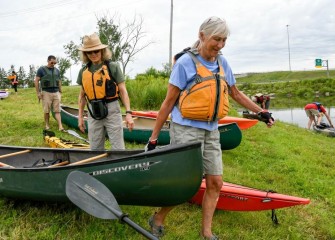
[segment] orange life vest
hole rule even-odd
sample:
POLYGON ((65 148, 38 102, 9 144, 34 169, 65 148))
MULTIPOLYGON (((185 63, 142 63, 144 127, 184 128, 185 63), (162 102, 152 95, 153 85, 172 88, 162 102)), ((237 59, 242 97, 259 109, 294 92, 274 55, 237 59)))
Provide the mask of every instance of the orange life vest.
POLYGON ((191 57, 196 67, 197 74, 194 81, 191 85, 181 92, 179 99, 179 108, 183 117, 194 120, 203 121, 216 121, 224 117, 228 114, 229 109, 228 86, 225 80, 224 72, 221 61, 218 59, 219 68, 219 72, 215 74, 206 68, 197 58, 192 50, 187 52, 191 57))
POLYGON ((119 96, 118 86, 114 79, 112 79, 108 70, 108 68, 105 63, 101 68, 93 73, 88 70, 89 66, 83 71, 82 76, 82 85, 88 100, 106 100, 106 102, 117 100, 119 96))

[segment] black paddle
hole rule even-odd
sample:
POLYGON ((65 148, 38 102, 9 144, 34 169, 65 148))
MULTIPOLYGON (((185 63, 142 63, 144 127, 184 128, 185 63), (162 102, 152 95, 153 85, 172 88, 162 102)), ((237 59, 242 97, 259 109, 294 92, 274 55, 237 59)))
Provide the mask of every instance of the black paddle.
POLYGON ((69 134, 78 138, 86 142, 87 143, 89 143, 89 141, 82 137, 76 132, 72 130, 67 130, 67 134, 68 132, 69 134))
POLYGON ((105 219, 118 219, 121 221, 126 223, 144 236, 150 239, 155 240, 159 239, 129 219, 127 215, 123 214, 115 198, 109 189, 95 178, 86 173, 78 171, 72 171, 68 176, 66 182, 66 194, 71 201, 80 208, 86 212, 98 218, 105 219))

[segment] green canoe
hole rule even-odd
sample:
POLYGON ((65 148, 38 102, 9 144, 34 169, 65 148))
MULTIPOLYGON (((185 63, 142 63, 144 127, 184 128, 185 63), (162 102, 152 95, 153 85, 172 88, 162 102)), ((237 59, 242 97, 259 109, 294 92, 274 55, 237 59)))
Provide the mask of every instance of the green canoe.
MULTIPOLYGON (((146 143, 150 137, 156 120, 152 118, 139 116, 134 116, 133 119, 134 119, 135 127, 131 132, 124 125, 124 140, 131 142, 146 143)), ((242 137, 242 133, 240 129, 236 123, 231 123, 227 124, 219 124, 221 150, 227 150, 235 148, 241 143, 242 137)), ((78 129, 78 109, 72 107, 61 105, 61 114, 62 122, 70 127, 78 129)), ((169 121, 166 122, 160 132, 158 139, 158 143, 161 145, 166 145, 170 143, 169 128, 169 121)), ((87 122, 85 117, 86 128, 87 130, 87 122)))
POLYGON ((11 198, 44 201, 68 201, 65 190, 67 176, 73 171, 77 170, 88 173, 104 184, 113 194, 119 204, 126 205, 159 206, 167 206, 176 205, 188 201, 198 190, 202 180, 202 159, 200 142, 191 144, 170 145, 148 152, 141 150, 130 150, 96 151, 77 149, 65 149, 22 147, 0 145, 0 196, 11 198), (44 165, 48 162, 54 161, 54 165, 44 165))

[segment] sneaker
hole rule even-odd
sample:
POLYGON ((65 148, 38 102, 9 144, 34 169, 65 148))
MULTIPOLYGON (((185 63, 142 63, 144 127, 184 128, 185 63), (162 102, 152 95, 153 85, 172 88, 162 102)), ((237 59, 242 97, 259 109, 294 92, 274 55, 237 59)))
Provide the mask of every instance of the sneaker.
POLYGON ((164 227, 163 225, 159 226, 155 225, 154 221, 154 217, 156 213, 150 217, 148 221, 149 227, 150 225, 151 232, 153 235, 159 238, 163 236, 165 233, 164 227))

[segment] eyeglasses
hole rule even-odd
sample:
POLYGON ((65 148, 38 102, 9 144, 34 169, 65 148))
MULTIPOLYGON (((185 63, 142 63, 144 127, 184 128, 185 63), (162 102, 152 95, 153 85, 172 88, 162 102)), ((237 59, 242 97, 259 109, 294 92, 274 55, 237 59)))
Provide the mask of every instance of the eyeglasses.
POLYGON ((50 62, 50 64, 54 65, 58 63, 56 62, 50 62))
POLYGON ((92 53, 97 54, 101 51, 100 50, 97 50, 93 51, 87 51, 86 54, 91 55, 92 53))

